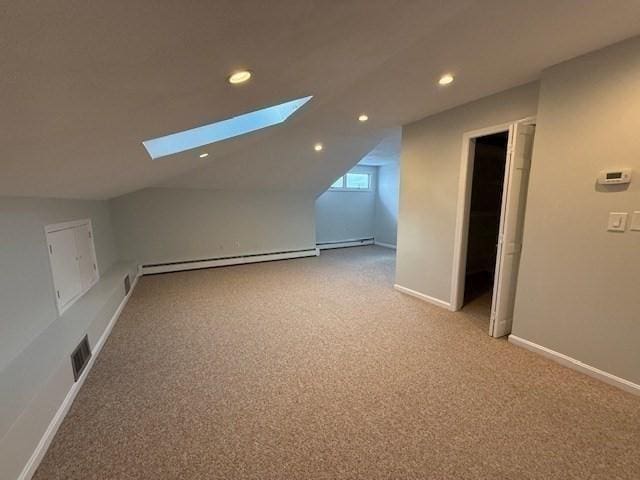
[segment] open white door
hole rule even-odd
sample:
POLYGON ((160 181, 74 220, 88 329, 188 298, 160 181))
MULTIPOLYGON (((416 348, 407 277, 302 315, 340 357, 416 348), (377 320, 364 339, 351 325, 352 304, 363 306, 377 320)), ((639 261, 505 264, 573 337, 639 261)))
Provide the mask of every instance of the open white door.
POLYGON ((522 241, 526 199, 534 136, 535 132, 535 125, 522 122, 515 125, 511 131, 509 149, 503 194, 500 228, 498 240, 496 268, 490 323, 490 335, 494 337, 500 337, 511 333, 514 308, 516 288, 522 241))

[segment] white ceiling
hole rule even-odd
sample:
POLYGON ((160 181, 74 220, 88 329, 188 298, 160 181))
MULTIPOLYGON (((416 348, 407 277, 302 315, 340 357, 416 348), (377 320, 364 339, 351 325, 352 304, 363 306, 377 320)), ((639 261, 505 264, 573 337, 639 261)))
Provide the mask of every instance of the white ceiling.
POLYGON ((296 0, 134 1, 45 2, 24 0, 4 3, 0 17, 0 56, 4 70, 0 78, 0 194, 80 198, 108 198, 153 185, 195 188, 303 189, 319 193, 401 124, 537 78, 544 67, 640 33, 640 1, 538 0, 534 2, 506 0, 353 0, 331 1, 296 0), (210 157, 200 160, 194 151, 152 161, 140 142, 309 94, 315 98, 283 125, 206 147, 210 157), (225 81, 229 72, 240 67, 250 68, 255 74, 251 83, 234 88, 225 81), (448 88, 438 87, 436 79, 447 70, 456 73, 456 82, 448 88), (322 153, 313 152, 312 145, 319 140, 326 146, 322 153), (364 111, 371 119, 362 125, 355 118, 364 111))
POLYGON ((358 162, 359 165, 370 166, 383 166, 399 162, 401 147, 401 128, 395 129, 387 136, 358 162))

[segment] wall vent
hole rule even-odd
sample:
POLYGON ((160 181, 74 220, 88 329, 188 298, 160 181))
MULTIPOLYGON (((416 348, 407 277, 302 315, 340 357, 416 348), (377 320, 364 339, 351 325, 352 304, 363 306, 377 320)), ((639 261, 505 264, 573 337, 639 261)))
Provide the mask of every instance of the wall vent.
POLYGON ((128 294, 131 288, 130 278, 127 274, 124 278, 124 287, 125 295, 129 295, 128 294))
POLYGON ((88 340, 88 336, 86 334, 80 343, 76 348, 71 355, 71 360, 74 376, 74 381, 77 381, 85 368, 88 362, 91 357, 91 351, 88 340))

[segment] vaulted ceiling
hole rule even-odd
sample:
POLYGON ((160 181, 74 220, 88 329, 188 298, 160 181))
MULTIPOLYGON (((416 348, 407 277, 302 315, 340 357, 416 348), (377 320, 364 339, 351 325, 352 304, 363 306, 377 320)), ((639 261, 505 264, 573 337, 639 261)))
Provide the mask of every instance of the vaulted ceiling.
POLYGON ((402 129, 398 127, 390 132, 381 142, 364 156, 360 160, 357 164, 368 166, 383 166, 399 162, 401 150, 401 135, 402 129))
POLYGON ((532 2, 505 0, 282 0, 266 2, 262 0, 132 0, 46 2, 23 0, 0 5, 0 56, 3 73, 0 77, 0 194, 78 198, 109 198, 149 186, 320 191, 404 123, 538 78, 544 67, 640 33, 640 1, 539 0, 532 2), (205 147, 210 156, 201 160, 194 150, 152 161, 140 142, 310 94, 315 98, 282 125, 205 147), (249 83, 234 87, 225 80, 229 73, 239 68, 250 68, 255 75, 249 83), (457 81, 445 89, 436 83, 443 72, 454 72, 457 81), (367 123, 356 121, 362 111, 370 115, 367 123), (325 144, 322 153, 312 150, 316 141, 325 144))

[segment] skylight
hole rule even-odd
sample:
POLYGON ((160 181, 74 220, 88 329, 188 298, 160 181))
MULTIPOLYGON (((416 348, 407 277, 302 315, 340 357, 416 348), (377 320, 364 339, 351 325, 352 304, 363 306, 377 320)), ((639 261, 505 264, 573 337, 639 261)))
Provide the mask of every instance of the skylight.
POLYGON ((313 96, 307 96, 280 104, 268 107, 207 125, 149 140, 142 142, 152 159, 156 159, 166 156, 197 148, 282 123, 286 120, 296 111, 310 100, 313 96))

